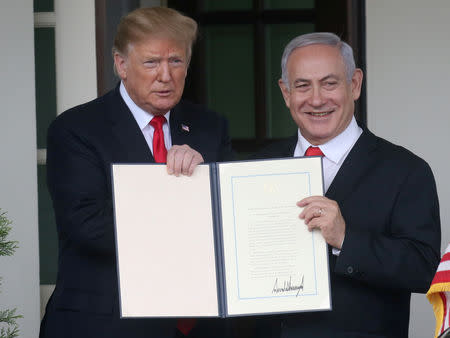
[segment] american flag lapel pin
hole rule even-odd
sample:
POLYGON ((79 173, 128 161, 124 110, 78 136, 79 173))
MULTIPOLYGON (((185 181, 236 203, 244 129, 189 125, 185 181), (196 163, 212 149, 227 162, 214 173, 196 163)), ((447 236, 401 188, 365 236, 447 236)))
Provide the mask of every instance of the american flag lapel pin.
POLYGON ((189 126, 185 125, 186 124, 181 124, 181 129, 186 132, 189 132, 190 131, 189 126))

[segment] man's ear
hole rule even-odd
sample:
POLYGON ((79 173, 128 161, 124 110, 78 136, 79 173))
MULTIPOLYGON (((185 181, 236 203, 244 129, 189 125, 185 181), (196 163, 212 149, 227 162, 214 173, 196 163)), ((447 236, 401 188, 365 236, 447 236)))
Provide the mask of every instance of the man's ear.
POLYGON ((361 93, 361 89, 363 77, 363 73, 361 69, 357 68, 354 73, 352 77, 351 83, 352 95, 354 101, 355 101, 359 98, 361 93))
POLYGON ((278 83, 280 88, 287 107, 290 108, 290 91, 287 87, 285 83, 284 83, 282 79, 279 79, 278 83))
POLYGON ((117 74, 122 80, 125 80, 126 79, 127 71, 127 61, 126 57, 121 54, 117 52, 114 55, 114 63, 117 74))

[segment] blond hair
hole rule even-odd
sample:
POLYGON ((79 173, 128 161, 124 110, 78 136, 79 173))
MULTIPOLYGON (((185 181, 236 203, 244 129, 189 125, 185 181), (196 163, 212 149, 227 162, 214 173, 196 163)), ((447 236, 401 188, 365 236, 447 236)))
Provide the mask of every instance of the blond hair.
POLYGON ((129 13, 122 18, 118 26, 112 51, 113 55, 116 53, 127 55, 129 46, 134 43, 138 43, 146 39, 152 35, 163 35, 185 44, 186 48, 186 55, 189 64, 192 52, 192 46, 197 36, 197 23, 192 19, 184 15, 173 9, 165 7, 152 7, 150 8, 139 8, 129 13))

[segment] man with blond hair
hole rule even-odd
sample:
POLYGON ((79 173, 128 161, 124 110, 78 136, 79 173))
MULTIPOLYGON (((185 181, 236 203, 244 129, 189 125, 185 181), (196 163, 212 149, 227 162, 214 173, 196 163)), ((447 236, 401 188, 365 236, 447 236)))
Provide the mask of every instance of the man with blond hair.
MULTIPOLYGON (((168 174, 191 175, 196 165, 203 162, 212 162, 230 159, 232 155, 226 120, 202 107, 181 101, 193 44, 198 31, 195 21, 169 8, 140 8, 121 19, 115 38, 113 52, 115 71, 121 81, 117 87, 102 97, 68 110, 55 119, 48 131, 47 170, 48 185, 55 211, 59 243, 58 272, 56 286, 47 306, 40 333, 40 338, 97 338, 101 337, 116 338, 161 338, 187 334, 195 323, 170 319, 120 319, 119 308, 111 182, 111 163, 167 163, 168 174)), ((166 210, 155 211, 149 206, 149 220, 154 212, 173 212, 169 204, 166 210)))

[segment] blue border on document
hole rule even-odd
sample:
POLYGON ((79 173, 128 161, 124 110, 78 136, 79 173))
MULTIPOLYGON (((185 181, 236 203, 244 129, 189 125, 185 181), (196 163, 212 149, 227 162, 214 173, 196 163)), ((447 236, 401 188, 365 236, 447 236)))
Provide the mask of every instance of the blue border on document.
POLYGON ((238 292, 238 296, 239 300, 263 299, 272 298, 284 298, 288 297, 311 296, 317 296, 317 279, 315 259, 314 233, 315 232, 311 232, 312 245, 313 249, 314 276, 315 288, 315 293, 311 293, 307 294, 301 293, 297 296, 296 294, 288 295, 271 296, 261 297, 241 297, 240 292, 239 274, 238 261, 237 236, 236 227, 235 206, 234 191, 234 187, 233 180, 239 178, 246 178, 264 176, 270 176, 293 175, 307 175, 308 185, 308 197, 311 193, 310 172, 296 172, 292 173, 272 174, 251 175, 241 176, 232 176, 231 179, 232 194, 233 212, 233 220, 234 230, 235 246, 236 270, 238 292))

